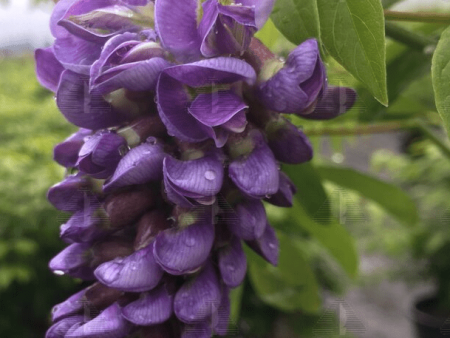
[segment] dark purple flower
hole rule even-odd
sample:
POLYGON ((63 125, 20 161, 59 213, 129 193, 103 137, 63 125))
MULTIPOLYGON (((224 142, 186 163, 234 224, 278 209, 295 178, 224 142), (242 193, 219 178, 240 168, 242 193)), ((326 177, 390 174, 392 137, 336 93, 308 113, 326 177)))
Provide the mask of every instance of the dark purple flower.
POLYGON ((247 263, 246 256, 242 248, 241 242, 239 238, 233 237, 229 244, 219 249, 218 254, 218 260, 219 268, 223 282, 229 287, 232 288, 239 286, 243 281, 245 277, 247 269, 247 263))
POLYGON ((258 85, 258 96, 263 104, 270 109, 282 113, 294 113, 299 114, 315 105, 320 96, 326 87, 326 74, 324 66, 320 58, 320 53, 317 41, 314 39, 308 39, 290 53, 284 65, 276 59, 267 62, 262 71, 262 77, 264 81, 258 85))
POLYGON ((274 155, 277 160, 285 163, 294 164, 300 164, 311 160, 313 156, 313 151, 312 146, 305 134, 297 127, 281 116, 276 116, 264 127, 268 138, 268 144, 274 155))
POLYGON ((265 231, 261 237, 253 241, 248 241, 247 243, 253 250, 270 263, 275 266, 278 264, 279 248, 279 243, 274 229, 267 223, 266 228, 265 226, 265 231))
POLYGON ((55 274, 60 275, 68 274, 72 276, 87 280, 91 280, 94 279, 93 270, 88 266, 90 261, 90 251, 91 245, 86 243, 75 243, 68 246, 50 261, 49 266, 50 268, 55 274))
POLYGON ((214 242, 214 234, 215 234, 212 216, 210 211, 205 212, 201 209, 194 209, 191 211, 182 212, 178 217, 175 227, 160 232, 155 241, 154 246, 154 256, 156 261, 160 264, 163 269, 173 275, 180 275, 193 272, 202 266, 208 258, 214 242))
POLYGON ((92 136, 85 139, 85 142, 79 152, 79 158, 77 162, 77 165, 80 171, 98 179, 105 179, 113 174, 119 162, 128 149, 126 141, 123 137, 112 132, 106 131, 99 131, 92 136))
POLYGON ((178 319, 187 324, 197 323, 209 319, 210 316, 218 310, 221 302, 221 290, 218 277, 214 269, 213 265, 209 263, 195 276, 190 280, 186 281, 176 294, 174 301, 174 312, 178 319))
POLYGON ((124 258, 118 258, 112 261, 106 262, 97 267, 94 273, 97 279, 106 286, 128 292, 143 292, 153 289, 159 282, 163 274, 163 271, 155 261, 153 254, 153 243, 144 248, 135 252, 129 256, 124 258))
POLYGON ((85 137, 89 136, 92 132, 91 130, 80 128, 77 132, 72 135, 62 142, 55 146, 53 158, 57 162, 61 165, 67 168, 70 167, 75 167, 76 163, 78 160, 78 155, 79 151, 83 145, 85 137))
POLYGON ((235 157, 229 166, 229 176, 234 183, 242 192, 250 197, 259 199, 273 194, 277 192, 279 187, 279 182, 278 165, 272 152, 265 142, 261 133, 256 130, 252 130, 245 138, 238 138, 230 144, 230 152, 237 152, 232 156, 235 157))
POLYGON ((163 160, 166 155, 163 150, 162 145, 154 139, 149 139, 148 142, 142 144, 130 150, 120 161, 113 175, 104 186, 104 191, 108 192, 114 189, 131 185, 148 183, 148 182, 161 179, 163 175, 163 160))
POLYGON ((210 338, 212 335, 212 330, 211 325, 209 321, 204 321, 199 323, 191 324, 184 325, 181 335, 181 338, 210 338))
POLYGON ((228 329, 231 310, 231 306, 229 296, 229 290, 227 287, 223 287, 221 302, 217 311, 217 312, 212 315, 212 325, 216 334, 222 336, 226 336, 228 329))
POLYGON ((97 202, 96 198, 92 193, 92 185, 88 178, 79 174, 71 176, 67 176, 63 181, 56 184, 50 188, 47 194, 47 198, 52 205, 59 210, 69 212, 75 212, 82 209, 86 203, 91 204, 97 202))
POLYGON ((197 159, 186 161, 177 160, 170 156, 165 157, 163 166, 165 187, 169 199, 176 204, 189 207, 194 205, 189 200, 208 205, 213 204, 215 200, 215 196, 221 189, 223 178, 223 165, 220 153, 216 152, 197 159))
POLYGON ((157 288, 147 293, 142 294, 139 299, 129 304, 122 309, 122 314, 127 320, 136 325, 146 326, 159 324, 168 320, 171 316, 173 312, 173 296, 167 290, 165 285, 162 285, 157 288))
POLYGON ((280 171, 280 179, 279 190, 268 198, 266 198, 266 201, 274 205, 281 207, 292 207, 293 203, 293 196, 297 190, 295 186, 292 182, 287 175, 280 171))
POLYGON ((328 87, 325 91, 321 99, 320 99, 312 112, 307 114, 301 114, 301 118, 316 120, 327 120, 335 118, 341 115, 352 108, 356 100, 356 93, 353 89, 345 87, 328 87))
POLYGON ((233 207, 233 215, 227 215, 227 224, 229 229, 239 238, 246 240, 253 240, 259 238, 264 232, 267 220, 264 206, 259 199, 246 199, 239 202, 233 207))
POLYGON ((200 142, 212 137, 215 141, 217 146, 222 147, 231 131, 236 132, 242 131, 246 124, 244 111, 247 107, 239 95, 238 88, 234 88, 233 84, 242 81, 253 83, 256 75, 252 67, 243 61, 233 58, 218 57, 220 58, 203 60, 198 62, 166 68, 161 74, 157 88, 157 97, 158 109, 162 120, 166 126, 169 134, 187 142, 200 142))

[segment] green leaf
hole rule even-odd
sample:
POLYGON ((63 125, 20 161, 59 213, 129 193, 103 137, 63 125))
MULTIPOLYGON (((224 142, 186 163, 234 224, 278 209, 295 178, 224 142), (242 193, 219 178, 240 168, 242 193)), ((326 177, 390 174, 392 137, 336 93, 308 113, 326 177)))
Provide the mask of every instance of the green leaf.
POLYGON ((300 231, 305 231, 319 242, 327 251, 340 265, 349 276, 353 278, 357 276, 359 260, 355 245, 354 240, 344 227, 334 220, 325 225, 315 222, 307 213, 296 197, 293 207, 289 209, 284 209, 282 214, 272 213, 272 208, 268 207, 268 215, 270 223, 275 227, 294 236, 299 234, 300 231))
POLYGON ((230 291, 230 307, 231 305, 230 314, 230 325, 237 326, 238 321, 239 321, 241 306, 244 287, 244 284, 241 284, 239 287, 235 288, 230 291))
POLYGON ((382 6, 380 0, 317 0, 320 22, 320 31, 322 42, 329 53, 354 76, 368 88, 374 97, 384 105, 388 106, 388 100, 386 80, 386 64, 384 18, 382 6))
POLYGON ((319 40, 320 36, 320 32, 319 19, 317 5, 317 0, 277 0, 274 6, 271 17, 275 25, 286 38, 297 45, 309 38, 315 38, 319 40))
POLYGON ((331 210, 328 197, 323 187, 320 177, 311 163, 305 163, 300 165, 283 165, 283 171, 287 174, 298 189, 298 193, 296 197, 311 217, 318 222, 326 224, 331 220, 331 210))
POLYGON ((432 79, 435 96, 436 106, 439 113, 444 122, 445 127, 448 133, 450 132, 450 52, 450 27, 448 27, 442 34, 432 59, 432 79))
POLYGON ((318 173, 325 179, 333 182, 345 188, 353 190, 370 199, 377 203, 389 213, 400 221, 408 225, 412 225, 418 222, 419 218, 416 206, 410 197, 399 188, 395 186, 382 181, 376 178, 363 174, 352 169, 346 168, 326 166, 322 166, 317 168, 318 173))
POLYGON ((265 302, 283 311, 290 312, 301 310, 310 313, 318 313, 320 305, 319 287, 313 272, 307 261, 305 256, 300 247, 296 244, 294 239, 279 232, 277 234, 280 244, 280 254, 278 267, 274 267, 262 259, 251 250, 246 250, 249 262, 249 276, 253 287, 260 298, 265 302))

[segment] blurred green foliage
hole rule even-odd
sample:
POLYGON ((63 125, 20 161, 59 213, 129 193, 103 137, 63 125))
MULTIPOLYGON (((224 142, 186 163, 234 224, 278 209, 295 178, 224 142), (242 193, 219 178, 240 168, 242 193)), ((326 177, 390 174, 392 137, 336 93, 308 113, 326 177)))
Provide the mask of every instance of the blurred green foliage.
POLYGON ((57 238, 62 217, 46 200, 46 192, 48 187, 59 181, 64 173, 62 168, 52 161, 52 150, 54 145, 64 139, 73 130, 58 112, 54 103, 53 94, 42 88, 35 79, 33 58, 29 56, 15 59, 0 59, 0 128, 0 184, 2 193, 0 195, 0 304, 0 337, 42 337, 48 324, 49 310, 55 304, 65 299, 74 289, 75 285, 70 279, 53 276, 47 268, 47 261, 65 245, 57 238))

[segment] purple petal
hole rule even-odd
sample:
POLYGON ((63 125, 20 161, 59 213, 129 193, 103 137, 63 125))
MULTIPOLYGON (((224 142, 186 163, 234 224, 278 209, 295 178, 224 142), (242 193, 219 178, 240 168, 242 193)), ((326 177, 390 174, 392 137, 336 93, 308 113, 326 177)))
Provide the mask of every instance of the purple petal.
POLYGON ((133 63, 128 63, 111 69, 96 79, 95 84, 92 88, 92 90, 98 90, 99 93, 106 94, 121 88, 124 88, 133 91, 153 91, 155 90, 158 78, 162 70, 168 67, 171 64, 162 58, 157 57, 149 60, 146 60, 133 63), (104 80, 105 75, 106 76, 110 77, 104 80), (115 73, 107 73, 111 71, 115 73))
POLYGON ((174 0, 155 0, 155 27, 164 47, 174 55, 178 59, 185 62, 193 61, 200 58, 200 38, 197 29, 197 0, 186 0, 182 1, 174 0))
POLYGON ((219 126, 229 121, 237 114, 242 112, 249 107, 247 106, 239 96, 230 90, 226 91, 220 91, 209 94, 201 94, 196 97, 189 108, 189 113, 204 125, 212 127, 219 126))
POLYGON ((162 323, 169 319, 173 312, 173 296, 168 293, 165 285, 163 285, 145 294, 141 295, 141 298, 129 304, 122 309, 122 314, 127 320, 136 325, 145 326, 153 325, 162 323))
POLYGON ((293 203, 293 196, 297 190, 295 186, 292 182, 287 175, 280 171, 280 179, 279 190, 274 194, 269 197, 266 201, 274 205, 281 207, 292 207, 293 203))
POLYGON ((150 42, 145 42, 141 43, 130 49, 123 57, 121 61, 122 64, 146 60, 155 57, 163 57, 165 53, 164 49, 157 43, 153 41, 148 41, 150 42))
POLYGON ((207 259, 212 248, 214 240, 214 226, 207 220, 200 219, 197 223, 188 226, 184 228, 171 228, 160 233, 156 238, 154 246, 154 255, 155 259, 161 266, 164 270, 174 275, 179 275, 191 272, 199 268, 207 259))
POLYGON ((65 336, 68 338, 121 338, 126 336, 131 329, 131 324, 124 319, 121 314, 121 307, 116 303, 106 309, 95 318, 80 327, 70 334, 65 336))
POLYGON ((223 124, 222 125, 221 127, 231 132, 236 133, 240 133, 244 131, 247 124, 247 121, 245 111, 240 111, 229 120, 223 124))
POLYGON ((162 270, 153 257, 153 244, 150 245, 142 249, 123 259, 121 258, 101 264, 95 271, 95 275, 100 282, 106 286, 128 292, 143 292, 153 289, 159 282, 163 274, 162 270))
POLYGON ((352 108, 356 100, 357 95, 355 91, 351 88, 343 87, 329 87, 324 93, 322 98, 318 102, 313 112, 309 114, 298 115, 302 117, 302 118, 316 120, 327 120, 335 118, 341 115, 347 111, 352 108))
POLYGON ((108 40, 103 47, 101 54, 98 60, 93 63, 90 70, 90 80, 91 82, 97 78, 104 69, 105 65, 113 56, 117 52, 117 48, 123 44, 128 42, 134 45, 138 44, 138 34, 126 32, 126 33, 115 36, 108 40))
POLYGON ((89 250, 92 246, 90 244, 82 243, 74 243, 67 247, 51 260, 49 264, 49 268, 55 273, 60 275, 65 274, 71 274, 86 265, 87 265, 89 257, 89 250))
POLYGON ((255 6, 255 20, 257 28, 260 29, 262 28, 268 19, 272 11, 275 1, 276 0, 239 0, 235 3, 239 3, 245 6, 255 6))
POLYGON ((227 286, 233 288, 239 286, 243 281, 245 277, 247 269, 247 263, 246 256, 242 248, 241 242, 239 238, 233 237, 230 244, 220 249, 218 253, 218 258, 219 268, 221 273, 222 279, 227 286))
POLYGON ((169 135, 174 136, 182 140, 189 142, 198 142, 206 140, 208 136, 205 132, 201 124, 192 116, 188 112, 189 98, 183 86, 180 82, 166 74, 167 69, 161 73, 157 86, 157 102, 159 114, 168 131, 169 135))
POLYGON ((290 53, 283 68, 274 75, 266 82, 262 83, 259 87, 259 96, 264 105, 270 109, 282 113, 299 113, 305 110, 316 100, 326 85, 326 76, 324 67, 320 58, 318 44, 315 39, 311 39, 304 42, 290 53))
POLYGON ((189 325, 185 325, 181 334, 181 338, 210 338, 212 335, 212 331, 210 323, 207 320, 203 322, 189 325))
POLYGON ((58 1, 53 9, 50 20, 50 28, 52 35, 56 38, 63 38, 69 35, 69 34, 66 29, 62 27, 57 24, 71 6, 74 2, 76 0, 62 0, 58 1))
POLYGON ((274 121, 274 125, 273 127, 269 124, 266 128, 268 139, 268 144, 277 160, 285 163, 294 164, 300 164, 311 160, 313 156, 313 151, 312 146, 305 134, 297 127, 284 118, 280 118, 280 120, 274 121))
POLYGON ((85 322, 84 321, 84 316, 78 315, 80 316, 75 316, 66 318, 58 322, 52 326, 50 328, 47 332, 45 336, 45 338, 64 338, 69 329, 75 325, 76 324, 85 322))
POLYGON ((208 318, 217 311, 221 302, 221 294, 219 280, 214 268, 211 264, 207 264, 199 274, 191 280, 184 283, 182 287, 178 291, 175 296, 174 303, 174 311, 177 318, 183 322, 188 324, 203 321, 208 318))
POLYGON ((55 322, 72 315, 77 313, 82 310, 85 302, 83 297, 84 297, 86 290, 84 289, 73 295, 63 302, 57 305, 52 308, 52 322, 55 322))
POLYGON ((193 201, 191 201, 180 193, 178 192, 176 188, 165 175, 164 178, 164 189, 165 193, 167 196, 168 200, 177 205, 184 208, 191 208, 195 205, 193 201))
POLYGON ((268 195, 271 195, 277 192, 279 187, 279 177, 277 164, 273 154, 269 147, 261 140, 256 146, 252 152, 246 157, 239 158, 233 161, 229 167, 229 175, 232 180, 240 190, 249 196, 255 198, 262 198, 268 195))
POLYGON ((100 55, 102 44, 95 43, 87 41, 72 35, 70 35, 64 38, 60 38, 56 39, 53 48, 55 56, 60 63, 66 68, 80 74, 89 75, 89 69, 93 62, 97 60, 100 55))
POLYGON ((37 49, 35 52, 36 72, 39 83, 46 88, 56 93, 61 74, 64 70, 64 68, 61 64, 56 58, 51 47, 43 49, 37 49))
POLYGON ((78 211, 71 217, 67 223, 61 225, 60 238, 69 243, 75 242, 82 243, 86 243, 91 242, 103 236, 108 233, 106 226, 109 222, 109 218, 104 210, 99 203, 97 204, 89 205, 78 211), (101 227, 105 225, 105 229, 101 227))
POLYGON ((229 295, 229 290, 225 287, 222 293, 222 297, 220 305, 216 313, 212 315, 212 320, 214 331, 217 335, 224 336, 227 334, 231 310, 229 295))
POLYGON ((90 191, 90 184, 87 178, 79 175, 74 176, 68 176, 61 182, 56 184, 49 189, 47 196, 50 203, 56 208, 61 211, 74 212, 82 209, 86 202, 90 202, 93 197, 90 191))
POLYGON ((84 143, 84 138, 92 133, 92 131, 87 129, 80 128, 77 132, 68 137, 67 139, 60 143, 55 146, 53 155, 53 159, 58 163, 66 168, 75 166, 78 159, 78 155, 79 151, 84 143))
POLYGON ((57 104, 59 108, 68 121, 82 128, 95 129, 101 129, 118 125, 132 118, 124 113, 117 110, 107 102, 103 98, 98 92, 93 91, 89 94, 88 77, 67 70, 62 73, 61 79, 57 93, 57 104))
POLYGON ((144 143, 130 150, 122 159, 119 163, 116 170, 111 178, 104 186, 104 191, 107 192, 117 188, 131 185, 147 183, 151 181, 162 179, 162 173, 163 159, 166 156, 161 145, 157 144, 144 143))
POLYGON ((248 199, 239 203, 234 207, 235 217, 229 217, 228 226, 230 230, 237 236, 242 239, 249 240, 253 240, 260 237, 264 232, 267 220, 264 207, 261 201, 256 199, 248 199))
POLYGON ((254 83, 256 79, 256 74, 254 70, 249 64, 242 60, 230 57, 216 57, 218 58, 207 59, 192 63, 170 67, 165 70, 164 73, 185 84, 192 87, 198 87, 216 84, 222 84, 233 83, 239 81, 245 81, 250 84, 254 83))
POLYGON ((251 248, 262 257, 270 263, 276 267, 278 263, 279 249, 279 243, 274 230, 271 226, 267 223, 265 231, 263 235, 259 238, 253 241, 246 242, 251 248))
POLYGON ((210 155, 196 160, 184 161, 177 160, 170 156, 167 156, 164 160, 163 171, 164 169, 164 174, 178 192, 187 197, 194 198, 199 198, 207 196, 214 196, 220 191, 223 180, 223 165, 221 160, 214 155, 210 155))
POLYGON ((241 6, 226 6, 222 5, 215 0, 209 0, 203 4, 203 10, 204 14, 201 22, 199 26, 199 31, 202 38, 201 52, 206 57, 211 57, 222 54, 231 54, 245 51, 248 47, 252 37, 257 29, 255 25, 255 9, 251 7, 241 6))
POLYGON ((95 134, 91 137, 87 139, 80 151, 79 154, 78 166, 81 172, 88 174, 97 179, 106 179, 113 173, 122 157, 121 152, 127 149, 127 142, 123 137, 112 132, 100 131, 95 134))

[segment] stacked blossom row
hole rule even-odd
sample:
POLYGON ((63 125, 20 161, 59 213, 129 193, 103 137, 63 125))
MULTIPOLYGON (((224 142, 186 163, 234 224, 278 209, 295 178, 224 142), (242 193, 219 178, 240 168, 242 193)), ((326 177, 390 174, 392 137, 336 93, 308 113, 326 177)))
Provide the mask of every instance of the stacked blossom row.
POLYGON ((54 8, 50 25, 55 41, 51 48, 36 50, 37 76, 42 85, 55 92, 57 105, 66 119, 81 129, 53 149, 55 160, 68 169, 65 179, 48 190, 48 199, 57 209, 73 214, 61 228, 61 238, 69 245, 50 262, 51 270, 93 283, 54 308, 52 314, 53 325, 47 332, 46 338, 75 337, 107 338, 136 337, 207 337, 226 334, 230 311, 229 291, 243 282, 248 268, 242 242, 275 266, 279 250, 275 231, 267 222, 263 201, 282 207, 291 207, 295 186, 280 169, 280 163, 298 164, 312 159, 312 148, 304 134, 280 113, 295 114, 307 119, 331 119, 348 110, 354 104, 355 94, 350 88, 328 87, 316 40, 307 40, 291 52, 285 61, 277 57, 252 35, 268 20, 274 0, 97 0, 60 0, 54 8))

